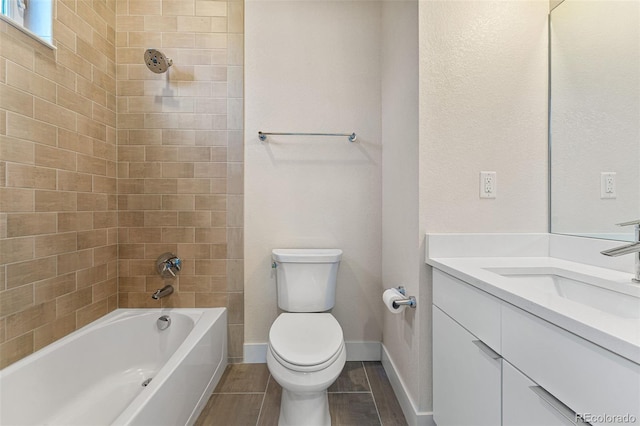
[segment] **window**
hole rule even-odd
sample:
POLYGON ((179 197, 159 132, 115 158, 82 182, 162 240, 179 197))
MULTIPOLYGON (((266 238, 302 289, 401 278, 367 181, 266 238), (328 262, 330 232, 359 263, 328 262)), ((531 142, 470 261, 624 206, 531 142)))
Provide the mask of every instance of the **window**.
POLYGON ((1 18, 12 25, 24 31, 31 36, 44 41, 51 46, 52 42, 52 24, 53 0, 0 0, 0 8, 1 18))

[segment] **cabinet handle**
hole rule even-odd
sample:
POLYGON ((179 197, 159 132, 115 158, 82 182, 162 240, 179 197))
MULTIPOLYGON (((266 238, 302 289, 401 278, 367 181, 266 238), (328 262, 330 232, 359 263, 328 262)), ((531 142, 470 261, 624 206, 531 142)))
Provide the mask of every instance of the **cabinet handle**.
POLYGON ((589 425, 591 424, 581 419, 577 413, 567 406, 561 401, 555 397, 541 386, 530 386, 529 388, 545 402, 565 418, 575 425, 589 425))
POLYGON ((495 360, 502 359, 501 355, 496 352, 490 348, 490 347, 480 340, 475 340, 471 342, 474 344, 482 351, 490 357, 495 360))

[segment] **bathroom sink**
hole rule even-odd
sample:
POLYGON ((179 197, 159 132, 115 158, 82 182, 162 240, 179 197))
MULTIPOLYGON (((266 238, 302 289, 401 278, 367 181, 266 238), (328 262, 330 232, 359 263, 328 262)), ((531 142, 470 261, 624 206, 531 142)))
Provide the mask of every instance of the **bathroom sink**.
POLYGON ((522 292, 529 294, 535 293, 550 297, 557 297, 581 304, 615 316, 627 319, 640 319, 640 288, 632 284, 619 283, 579 274, 575 272, 556 268, 538 267, 524 267, 520 268, 484 268, 490 272, 495 273, 509 280, 509 285, 522 292))

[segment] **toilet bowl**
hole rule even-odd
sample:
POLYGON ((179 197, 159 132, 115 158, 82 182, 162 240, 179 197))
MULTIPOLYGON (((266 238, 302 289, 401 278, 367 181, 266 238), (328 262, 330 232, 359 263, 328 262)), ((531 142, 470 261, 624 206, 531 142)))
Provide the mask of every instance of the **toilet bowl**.
POLYGON ((283 388, 280 410, 279 426, 329 426, 331 422, 327 394, 327 389, 338 377, 346 362, 346 353, 341 326, 330 313, 283 313, 274 322, 269 333, 269 349, 267 353, 267 365, 273 377, 283 388))

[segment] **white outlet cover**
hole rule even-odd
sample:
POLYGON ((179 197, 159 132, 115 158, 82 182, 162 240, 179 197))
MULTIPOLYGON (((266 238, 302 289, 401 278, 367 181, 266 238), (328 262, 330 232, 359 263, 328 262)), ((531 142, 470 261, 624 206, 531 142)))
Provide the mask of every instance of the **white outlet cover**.
POLYGON ((497 177, 495 171, 480 171, 480 182, 479 194, 480 198, 489 198, 491 199, 496 198, 497 186, 497 177))
POLYGON ((615 199, 617 196, 617 192, 616 185, 617 187, 616 176, 616 172, 601 172, 601 184, 600 199, 615 199))

